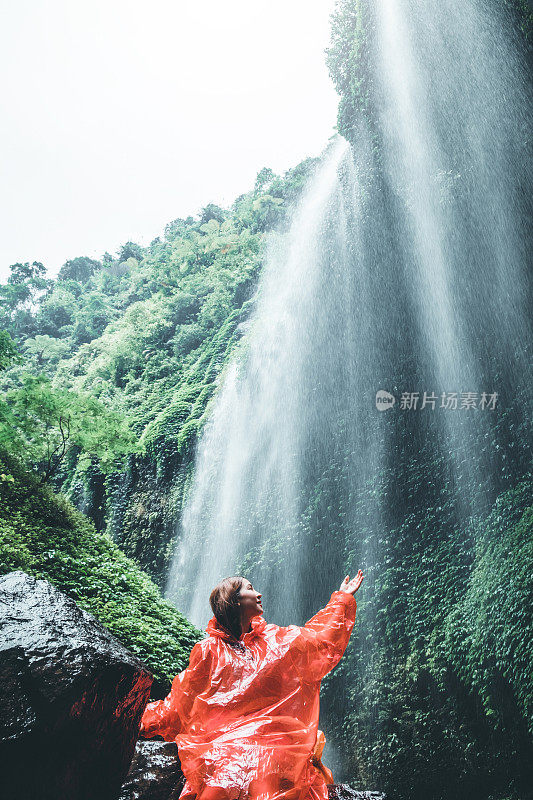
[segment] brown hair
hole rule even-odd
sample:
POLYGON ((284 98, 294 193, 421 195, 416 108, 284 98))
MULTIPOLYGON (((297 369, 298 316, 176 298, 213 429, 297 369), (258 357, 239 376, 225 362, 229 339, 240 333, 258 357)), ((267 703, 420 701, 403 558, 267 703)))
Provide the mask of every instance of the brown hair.
POLYGON ((210 603, 213 613, 219 624, 237 639, 241 636, 242 631, 239 600, 240 591, 244 583, 244 578, 239 576, 224 578, 212 591, 210 595, 210 603))

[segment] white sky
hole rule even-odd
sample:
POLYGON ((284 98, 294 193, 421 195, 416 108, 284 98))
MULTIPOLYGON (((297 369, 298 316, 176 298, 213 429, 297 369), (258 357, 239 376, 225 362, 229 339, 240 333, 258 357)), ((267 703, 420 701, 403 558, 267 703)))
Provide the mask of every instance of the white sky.
POLYGON ((144 245, 162 233, 165 224, 179 216, 193 215, 209 202, 228 206, 238 195, 252 188, 257 172, 266 165, 281 173, 307 156, 318 155, 334 131, 338 99, 326 69, 324 50, 328 44, 334 0, 99 0, 5 0, 0 22, 0 63, 3 75, 2 87, 0 237, 0 281, 6 280, 11 262, 41 260, 54 276, 65 260, 81 255, 97 257, 131 239, 144 245))

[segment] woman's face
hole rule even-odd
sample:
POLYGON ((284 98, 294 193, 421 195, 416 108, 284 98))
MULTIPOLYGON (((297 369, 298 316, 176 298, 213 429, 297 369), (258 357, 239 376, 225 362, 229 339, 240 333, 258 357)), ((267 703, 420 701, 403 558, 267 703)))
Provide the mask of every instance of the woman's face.
POLYGON ((262 594, 255 590, 252 585, 251 582, 245 579, 240 590, 239 601, 241 616, 245 617, 249 619, 254 616, 261 614, 263 611, 261 600, 262 594))

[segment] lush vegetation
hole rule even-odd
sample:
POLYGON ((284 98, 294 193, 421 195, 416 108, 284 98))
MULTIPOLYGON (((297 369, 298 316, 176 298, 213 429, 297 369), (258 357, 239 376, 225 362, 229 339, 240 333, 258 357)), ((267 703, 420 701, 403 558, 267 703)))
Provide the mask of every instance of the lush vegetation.
POLYGON ((69 497, 92 518, 99 530, 104 529, 161 584, 166 572, 176 520, 190 475, 194 446, 221 371, 242 334, 243 324, 251 309, 261 263, 265 232, 276 226, 282 231, 294 202, 317 161, 309 158, 282 177, 265 168, 258 174, 254 190, 238 198, 229 211, 210 204, 196 218, 178 219, 166 226, 164 238, 155 239, 147 249, 127 242, 115 258, 106 253, 100 262, 82 256, 64 264, 56 281, 45 278, 41 263, 13 265, 7 283, 0 287, 0 326, 9 333, 22 356, 3 373, 0 400, 0 440, 6 448, 21 455, 29 468, 69 497))
MULTIPOLYGON (((356 641, 341 669, 345 678, 351 674, 348 693, 340 696, 352 709, 345 720, 344 739, 352 742, 352 760, 362 784, 382 786, 397 797, 431 797, 528 798, 533 747, 532 732, 533 642, 530 612, 533 596, 531 569, 533 550, 533 482, 529 479, 499 496, 489 516, 474 516, 466 530, 454 521, 455 505, 443 491, 439 505, 426 508, 426 514, 411 515, 385 537, 369 577, 376 589, 369 601, 361 600, 361 618, 356 641)), ((340 691, 341 676, 335 676, 340 691)))
POLYGON ((63 496, 55 494, 49 485, 42 485, 35 476, 27 471, 17 458, 0 451, 0 573, 21 570, 38 578, 48 580, 92 614, 147 665, 154 675, 153 696, 166 692, 174 675, 187 666, 190 649, 202 636, 171 604, 163 600, 157 587, 106 535, 96 532, 93 523, 63 496))

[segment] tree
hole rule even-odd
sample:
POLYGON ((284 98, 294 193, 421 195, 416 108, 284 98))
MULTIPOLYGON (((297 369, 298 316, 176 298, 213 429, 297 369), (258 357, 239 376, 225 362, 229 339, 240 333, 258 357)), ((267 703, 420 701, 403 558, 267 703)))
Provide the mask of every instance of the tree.
POLYGON ((11 273, 7 282, 12 285, 22 285, 33 286, 40 289, 45 288, 50 281, 45 278, 46 273, 46 269, 42 263, 34 261, 31 265, 27 262, 14 264, 10 266, 11 273))
POLYGON ((33 338, 27 339, 24 344, 24 351, 29 354, 35 356, 37 365, 41 367, 44 362, 56 362, 69 350, 68 345, 63 340, 46 335, 37 335, 33 338))
POLYGON ((13 363, 21 363, 22 359, 15 346, 15 345, 8 332, 4 330, 0 330, 0 372, 5 370, 13 363))
POLYGON ((179 217, 166 225, 164 231, 164 235, 166 240, 172 240, 181 235, 186 234, 187 228, 194 221, 190 217, 186 220, 179 217))
POLYGON ((21 377, 22 386, 5 392, 6 403, 0 404, 0 444, 17 453, 40 474, 42 484, 49 481, 59 469, 70 449, 77 446, 81 451, 80 461, 90 463, 93 458, 97 459, 103 473, 115 470, 120 466, 124 456, 134 451, 136 439, 123 415, 108 409, 97 399, 88 395, 54 387, 46 376, 24 373, 21 377))
POLYGON ((214 204, 208 204, 207 206, 201 209, 200 216, 200 224, 202 225, 208 223, 212 219, 216 220, 218 223, 222 224, 224 221, 226 216, 226 212, 220 207, 214 204))
POLYGON ((82 288, 79 282, 70 279, 63 281, 58 281, 52 290, 39 305, 36 317, 37 333, 58 338, 63 338, 71 332, 73 323, 81 301, 79 299, 82 292, 82 288))
POLYGON ((61 268, 58 274, 58 280, 75 280, 82 284, 86 283, 94 272, 101 268, 101 263, 93 259, 83 256, 67 261, 61 268))
POLYGON ((254 222, 253 229, 257 231, 264 231, 274 226, 282 216, 283 210, 283 199, 264 194, 257 198, 252 204, 254 222))
POLYGON ((14 337, 19 338, 31 335, 35 332, 35 323, 32 312, 39 298, 54 285, 54 281, 45 277, 47 271, 41 262, 12 264, 10 268, 11 272, 6 284, 0 286, 0 325, 10 331, 14 337))
POLYGON ((143 257, 143 250, 141 246, 133 242, 129 241, 121 247, 118 258, 119 262, 123 262, 128 260, 130 258, 135 258, 139 263, 143 257))
POLYGON ((106 296, 102 293, 95 290, 86 296, 83 304, 78 311, 76 315, 73 337, 76 344, 87 343, 100 336, 103 331, 112 318, 112 310, 106 296))
POLYGON ((271 168, 265 167, 257 174, 254 190, 257 192, 265 191, 276 177, 274 172, 271 168))

